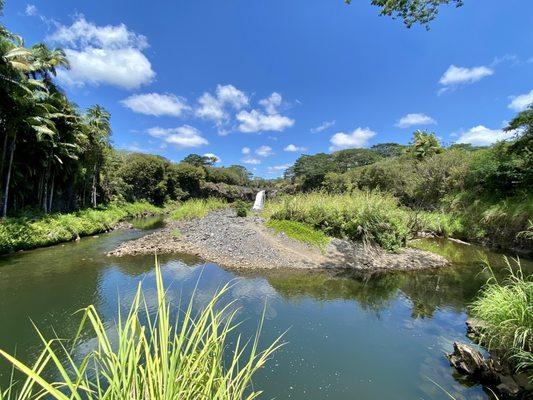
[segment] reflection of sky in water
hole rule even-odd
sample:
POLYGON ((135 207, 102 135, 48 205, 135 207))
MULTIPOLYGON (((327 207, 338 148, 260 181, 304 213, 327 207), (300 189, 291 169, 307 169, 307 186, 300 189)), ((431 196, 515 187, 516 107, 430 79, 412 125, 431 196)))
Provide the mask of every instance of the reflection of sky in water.
MULTIPOLYGON (((448 399, 447 395, 432 383, 430 378, 459 398, 482 399, 488 398, 479 387, 467 387, 455 380, 444 354, 451 351, 453 340, 465 341, 465 306, 474 296, 484 281, 478 266, 466 265, 435 271, 412 274, 393 274, 365 281, 322 274, 280 271, 252 272, 230 272, 189 256, 159 256, 171 311, 175 314, 186 307, 192 296, 194 309, 198 311, 210 301, 214 293, 227 284, 231 286, 221 305, 234 301, 232 310, 238 309, 237 320, 242 323, 237 332, 247 337, 254 335, 262 313, 266 318, 261 341, 266 345, 285 332, 286 345, 256 377, 255 385, 265 391, 264 398, 291 399, 448 399)), ((54 326, 61 337, 70 337, 76 332, 77 322, 72 313, 89 304, 95 304, 105 322, 106 331, 116 342, 116 318, 119 305, 125 314, 141 281, 148 309, 154 314, 157 306, 153 257, 108 258, 102 255, 125 238, 137 236, 134 231, 83 240, 77 245, 71 244, 18 255, 0 261, 0 291, 6 295, 0 297, 0 345, 11 350, 17 344, 21 358, 31 359, 39 345, 28 322, 28 316, 40 327, 54 326)), ((82 357, 95 346, 95 339, 86 333, 76 350, 77 357, 82 357)), ((0 364, 0 374, 4 373, 5 365, 0 364)))

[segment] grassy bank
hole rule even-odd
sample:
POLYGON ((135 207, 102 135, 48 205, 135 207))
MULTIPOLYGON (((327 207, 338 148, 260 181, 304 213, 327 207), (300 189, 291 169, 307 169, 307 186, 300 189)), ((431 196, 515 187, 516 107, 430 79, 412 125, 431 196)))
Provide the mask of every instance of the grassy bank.
POLYGON ((125 204, 111 204, 105 207, 97 209, 88 209, 66 214, 46 214, 28 215, 3 219, 0 223, 0 254, 46 246, 73 240, 77 237, 85 236, 107 231, 115 226, 118 222, 130 218, 143 216, 147 213, 161 213, 162 209, 145 202, 125 204))
POLYGON ((317 193, 301 194, 278 198, 267 203, 264 214, 274 220, 284 220, 301 222, 319 230, 330 236, 347 238, 351 240, 368 242, 377 244, 385 249, 393 251, 405 245, 409 233, 408 220, 408 213, 399 207, 397 200, 390 195, 376 192, 369 192, 357 191, 350 194, 333 194, 317 193))
POLYGON ((171 214, 171 218, 175 220, 187 219, 196 218, 201 218, 207 215, 209 212, 224 208, 228 206, 228 203, 226 201, 216 198, 209 198, 207 199, 192 199, 185 202, 179 205, 171 214))
POLYGON ((34 365, 26 365, 0 349, 0 354, 27 378, 23 384, 14 388, 0 388, 0 400, 35 400, 45 398, 61 400, 76 399, 99 400, 103 399, 116 400, 176 399, 185 400, 207 399, 218 400, 253 400, 262 393, 251 385, 252 376, 260 369, 279 346, 279 339, 263 351, 258 350, 259 331, 251 341, 238 339, 231 343, 228 336, 238 327, 234 320, 237 310, 232 303, 224 305, 221 300, 228 291, 228 285, 219 291, 200 312, 193 311, 193 298, 178 317, 175 324, 171 322, 170 308, 167 303, 160 269, 156 265, 157 311, 155 316, 150 314, 140 284, 128 315, 119 316, 116 330, 108 330, 95 307, 91 305, 85 309, 78 332, 91 331, 96 343, 82 360, 78 360, 75 345, 83 338, 75 337, 67 347, 58 339, 49 341, 42 337, 44 348, 34 365), (48 381, 44 372, 49 366, 57 370, 57 381, 48 381))
POLYGON ((292 238, 310 245, 318 247, 323 252, 331 239, 323 232, 301 222, 284 220, 279 220, 271 219, 265 224, 269 227, 273 229, 277 232, 281 232, 292 238))
POLYGON ((509 266, 510 275, 505 280, 500 282, 493 276, 482 290, 479 297, 473 304, 471 308, 472 314, 486 324, 482 332, 481 342, 489 348, 505 351, 511 362, 521 369, 527 370, 532 374, 529 378, 533 380, 533 275, 525 276, 517 261, 518 267, 514 270, 509 266))

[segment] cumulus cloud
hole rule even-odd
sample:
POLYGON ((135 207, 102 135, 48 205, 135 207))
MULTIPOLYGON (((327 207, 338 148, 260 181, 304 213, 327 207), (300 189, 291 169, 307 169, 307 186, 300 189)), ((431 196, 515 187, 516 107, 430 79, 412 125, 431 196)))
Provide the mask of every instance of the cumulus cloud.
POLYGON ((335 125, 336 121, 334 120, 330 121, 325 121, 320 125, 316 127, 311 129, 311 133, 319 133, 335 125))
POLYGON ((528 93, 527 93, 514 97, 511 102, 508 106, 511 110, 518 112, 525 110, 529 105, 533 104, 533 90, 532 90, 528 93))
POLYGON ((291 164, 281 164, 283 165, 269 166, 268 169, 269 173, 284 171, 288 168, 291 167, 291 164))
POLYGON ((440 84, 447 86, 463 84, 467 84, 476 82, 488 76, 493 75, 494 71, 490 68, 485 66, 481 66, 469 68, 465 67, 458 67, 454 65, 450 65, 449 67, 442 76, 439 81, 440 84))
POLYGON ((58 77, 64 84, 76 86, 107 84, 127 89, 137 88, 152 81, 155 75, 150 62, 142 51, 149 46, 145 36, 129 31, 125 24, 115 25, 99 26, 87 21, 83 16, 79 16, 70 26, 59 25, 54 33, 47 37, 48 41, 61 45, 64 49, 71 66, 70 70, 58 70, 58 77))
POLYGON ((155 116, 169 116, 180 117, 184 112, 190 108, 185 99, 171 94, 167 94, 147 93, 149 94, 133 95, 121 101, 122 104, 136 113, 155 116))
POLYGON ((220 163, 222 160, 216 154, 212 153, 206 153, 202 155, 205 157, 207 157, 212 159, 215 160, 215 163, 220 163))
POLYGON ((295 121, 279 113, 278 108, 282 103, 282 97, 279 93, 273 92, 269 97, 259 101, 259 104, 264 108, 265 112, 254 109, 250 111, 243 110, 236 115, 236 119, 239 123, 238 130, 245 133, 249 133, 265 131, 282 131, 294 125, 295 121))
POLYGON ((256 165, 261 164, 261 160, 256 158, 251 157, 247 157, 243 159, 242 158, 242 162, 246 164, 256 165))
POLYGON ((37 7, 35 5, 31 4, 27 4, 24 12, 26 16, 33 16, 37 15, 38 11, 37 7))
POLYGON ((456 143, 467 143, 471 144, 475 146, 487 146, 499 141, 511 139, 514 135, 514 132, 506 132, 500 129, 493 130, 486 127, 482 125, 479 125, 472 128, 465 132, 460 133, 459 137, 456 143))
POLYGON ((229 116, 225 108, 229 106, 236 110, 240 110, 249 103, 249 99, 247 95, 232 85, 217 85, 216 93, 214 95, 208 92, 203 93, 198 102, 199 104, 195 113, 198 117, 214 121, 220 124, 229 118, 229 116))
POLYGON ((278 114, 264 114, 255 109, 250 111, 242 111, 237 114, 236 118, 239 123, 238 130, 245 133, 250 133, 264 131, 282 131, 294 125, 294 120, 278 114))
POLYGON ((418 125, 425 125, 436 124, 436 121, 428 115, 421 113, 412 113, 404 116, 396 123, 396 126, 400 128, 405 128, 418 125))
POLYGON ((265 111, 270 115, 273 115, 278 113, 277 109, 281 105, 282 101, 282 97, 279 93, 275 92, 273 92, 268 98, 260 100, 259 104, 264 107, 265 111))
POLYGON ((175 128, 165 128, 155 127, 151 128, 147 131, 150 136, 162 139, 166 143, 175 145, 180 148, 188 148, 201 147, 210 143, 201 134, 197 129, 189 125, 185 125, 175 128))
POLYGON ((263 145, 256 149, 255 152, 258 155, 262 157, 266 157, 270 156, 274 154, 272 148, 269 146, 263 145))
POLYGON ((368 128, 361 128, 359 127, 350 133, 339 132, 333 135, 330 139, 331 146, 329 147, 330 151, 334 151, 342 149, 364 147, 370 139, 376 135, 376 133, 368 128))
POLYGON ((241 149, 241 153, 244 155, 246 155, 250 154, 251 149, 248 147, 244 147, 241 149))
POLYGON ((284 149, 284 151, 289 152, 303 152, 307 150, 306 148, 297 146, 293 144, 288 144, 284 149))

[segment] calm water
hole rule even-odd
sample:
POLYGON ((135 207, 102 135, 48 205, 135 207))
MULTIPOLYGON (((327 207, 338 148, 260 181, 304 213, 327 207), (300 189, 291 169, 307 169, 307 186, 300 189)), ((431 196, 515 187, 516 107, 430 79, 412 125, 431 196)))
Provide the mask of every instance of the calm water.
MULTIPOLYGON (((392 274, 366 281, 347 276, 332 276, 327 274, 272 271, 268 273, 234 273, 192 257, 176 255, 160 257, 165 283, 170 286, 169 297, 173 303, 189 299, 195 286, 199 286, 194 302, 200 308, 223 283, 234 281, 229 297, 237 300, 240 307, 239 319, 244 321, 240 332, 252 334, 266 302, 266 318, 263 340, 268 343, 285 331, 287 344, 255 379, 255 384, 265 391, 264 399, 449 399, 431 380, 437 382, 458 398, 489 399, 481 388, 457 381, 443 354, 450 351, 454 340, 465 340, 465 305, 472 299, 487 277, 479 263, 479 248, 440 241, 426 241, 424 245, 438 248, 456 261, 454 266, 437 272, 392 274)), ((104 255, 123 241, 143 235, 143 231, 128 231, 108 234, 71 243, 0 258, 0 347, 29 362, 40 348, 30 321, 47 333, 54 329, 60 337, 74 336, 79 318, 71 314, 85 306, 93 303, 106 319, 108 329, 113 330, 117 307, 132 298, 138 282, 142 280, 148 300, 154 293, 153 257, 110 258, 104 255)), ((0 385, 8 381, 9 367, 0 359, 0 385)), ((80 355, 89 350, 95 341, 87 336, 77 350, 80 355)), ((501 264, 501 255, 489 254, 493 261, 501 264)), ((524 262, 525 269, 532 270, 531 263, 524 262)))

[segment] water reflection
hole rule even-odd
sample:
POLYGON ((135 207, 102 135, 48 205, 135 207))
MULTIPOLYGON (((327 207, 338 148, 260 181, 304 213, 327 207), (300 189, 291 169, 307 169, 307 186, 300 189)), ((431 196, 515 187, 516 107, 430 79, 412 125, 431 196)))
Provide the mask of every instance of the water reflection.
MULTIPOLYGON (((176 313, 194 295, 194 308, 202 308, 222 285, 232 284, 225 301, 235 301, 242 324, 239 330, 244 336, 253 335, 260 317, 265 312, 266 322, 262 340, 267 344, 286 331, 287 345, 257 377, 256 385, 265 389, 265 398, 294 399, 347 399, 355 393, 361 398, 421 398, 446 399, 447 395, 429 381, 428 376, 460 398, 489 398, 481 389, 456 380, 442 353, 450 351, 453 340, 465 340, 465 309, 487 278, 475 254, 480 248, 467 248, 436 241, 430 241, 422 245, 433 246, 464 261, 438 271, 390 274, 363 279, 346 274, 293 271, 231 272, 188 255, 167 255, 159 257, 172 308, 176 313)), ((50 336, 53 326, 59 338, 73 337, 80 319, 72 313, 93 303, 104 318, 106 329, 113 333, 118 308, 127 309, 138 285, 142 281, 148 309, 155 313, 155 281, 152 256, 115 258, 104 255, 123 241, 139 237, 143 232, 134 230, 85 239, 79 242, 0 258, 0 346, 29 362, 40 346, 29 319, 50 336)), ((77 351, 79 358, 93 347, 94 340, 89 332, 85 332, 77 351)), ((9 371, 5 362, 0 360, 0 384, 5 384, 9 371)), ((523 266, 528 270, 532 263, 524 262, 523 266)), ((489 254, 495 261, 501 256, 489 254)), ((501 261, 495 268, 501 270, 501 261)))

